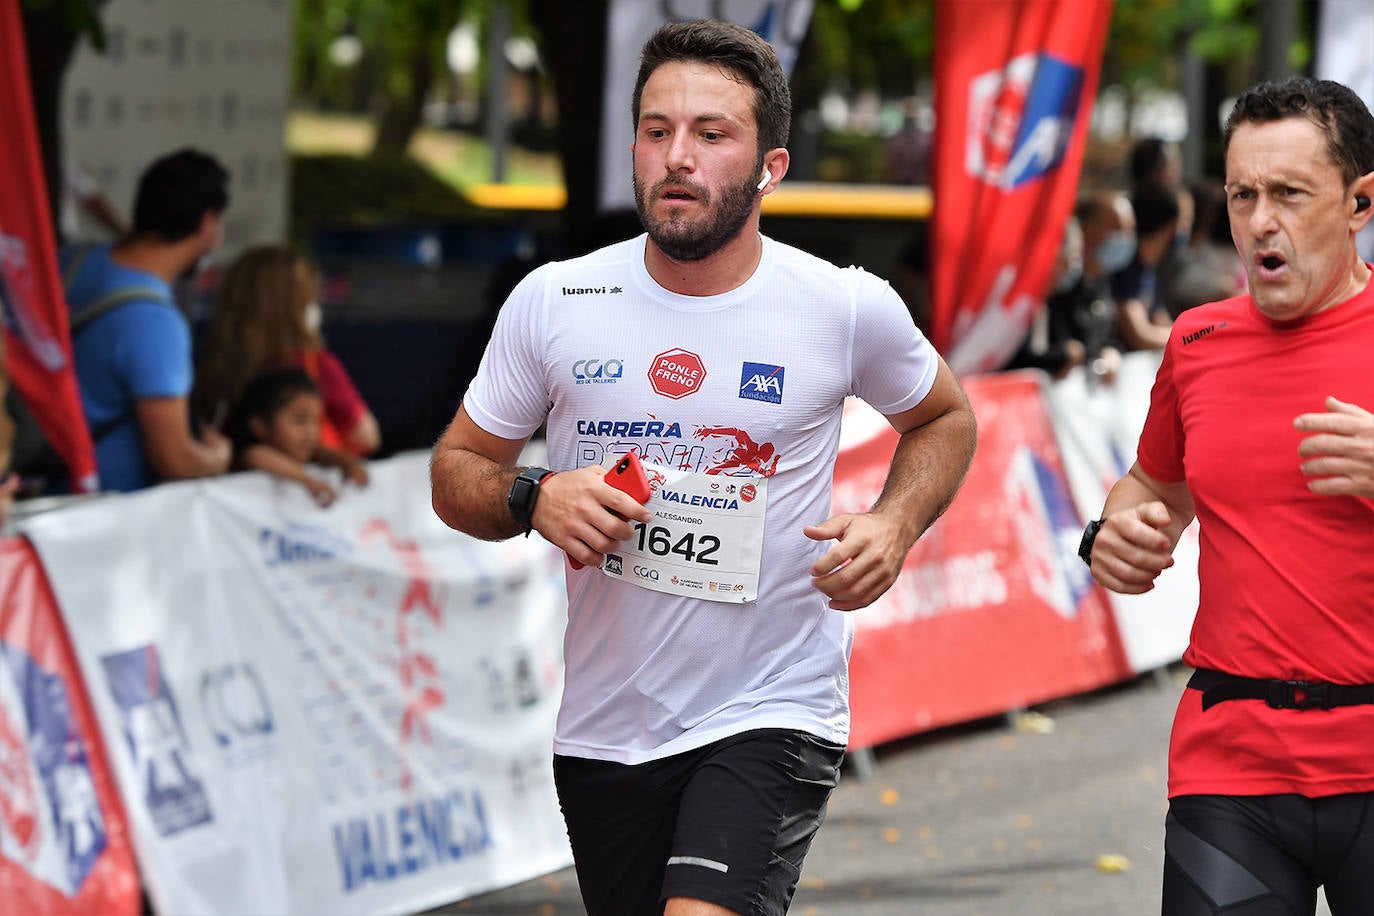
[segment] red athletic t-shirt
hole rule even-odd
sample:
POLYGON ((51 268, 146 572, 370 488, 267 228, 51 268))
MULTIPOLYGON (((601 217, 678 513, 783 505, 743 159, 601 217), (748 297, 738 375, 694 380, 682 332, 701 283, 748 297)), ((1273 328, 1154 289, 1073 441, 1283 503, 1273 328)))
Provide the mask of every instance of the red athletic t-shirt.
MULTIPOLYGON (((1327 395, 1374 412, 1374 285, 1372 281, 1359 295, 1306 319, 1282 324, 1264 318, 1247 295, 1188 310, 1175 323, 1151 396, 1151 407, 1137 450, 1143 471, 1163 482, 1187 481, 1200 524, 1200 601, 1184 661, 1191 665, 1251 677, 1357 684, 1374 683, 1374 499, 1311 494, 1300 470, 1298 414, 1324 411, 1327 395)), ((1185 690, 1175 719, 1170 748, 1169 796, 1206 793, 1241 795, 1296 793, 1311 797, 1374 790, 1374 704, 1325 710, 1276 710, 1257 700, 1228 700, 1201 711, 1201 691, 1185 690)))

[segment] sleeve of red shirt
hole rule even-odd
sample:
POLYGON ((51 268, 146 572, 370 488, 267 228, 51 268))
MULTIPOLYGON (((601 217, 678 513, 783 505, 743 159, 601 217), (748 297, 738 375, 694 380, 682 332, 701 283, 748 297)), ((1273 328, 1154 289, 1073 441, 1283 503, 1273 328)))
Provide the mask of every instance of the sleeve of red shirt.
POLYGON ((321 351, 317 353, 319 381, 326 417, 341 434, 345 434, 355 426, 367 412, 368 408, 341 362, 332 353, 321 351))
POLYGON ((1184 481, 1184 435, 1177 389, 1174 377, 1174 338, 1166 349, 1151 392, 1150 408, 1138 442, 1137 459, 1142 470, 1156 480, 1167 483, 1184 481))

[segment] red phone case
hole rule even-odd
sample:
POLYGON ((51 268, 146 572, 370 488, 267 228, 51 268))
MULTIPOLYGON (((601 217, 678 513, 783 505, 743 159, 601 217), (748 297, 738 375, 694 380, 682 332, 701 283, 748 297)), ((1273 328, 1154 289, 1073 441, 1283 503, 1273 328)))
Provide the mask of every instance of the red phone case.
MULTIPOLYGON (((642 504, 647 502, 652 495, 652 491, 641 461, 637 452, 631 451, 623 456, 605 475, 603 479, 612 486, 626 493, 642 504)), ((585 565, 569 557, 573 569, 581 569, 585 565)))
POLYGON ((605 475, 606 482, 631 496, 642 504, 646 503, 652 495, 651 487, 637 452, 632 451, 623 456, 605 475))

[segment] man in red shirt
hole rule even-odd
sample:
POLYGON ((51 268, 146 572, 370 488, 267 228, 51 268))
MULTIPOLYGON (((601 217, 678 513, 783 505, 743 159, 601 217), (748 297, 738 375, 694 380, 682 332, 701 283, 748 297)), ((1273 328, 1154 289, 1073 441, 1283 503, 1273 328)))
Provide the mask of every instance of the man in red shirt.
POLYGON ((1252 88, 1240 97, 1225 127, 1227 204, 1234 241, 1247 270, 1249 294, 1188 310, 1176 321, 1155 383, 1135 465, 1110 493, 1101 519, 1088 525, 1080 552, 1101 584, 1125 595, 1149 591, 1193 517, 1200 523, 1200 601, 1185 661, 1197 670, 1180 702, 1171 737, 1163 912, 1172 916, 1312 914, 1320 885, 1335 915, 1368 914, 1374 906, 1374 413, 1374 286, 1354 240, 1374 212, 1374 119, 1356 94, 1338 83, 1301 78, 1252 88))

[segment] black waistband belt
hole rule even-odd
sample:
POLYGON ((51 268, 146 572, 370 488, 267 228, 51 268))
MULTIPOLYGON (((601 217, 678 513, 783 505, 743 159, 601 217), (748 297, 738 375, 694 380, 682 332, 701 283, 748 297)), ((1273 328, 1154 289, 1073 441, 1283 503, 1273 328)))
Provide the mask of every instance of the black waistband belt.
POLYGON ((1335 707, 1368 704, 1374 704, 1374 684, 1349 685, 1314 682, 1249 678, 1206 669, 1197 669, 1188 682, 1187 687, 1202 691, 1202 707, 1204 711, 1219 702, 1240 699, 1258 699, 1275 709, 1329 709, 1335 707))

